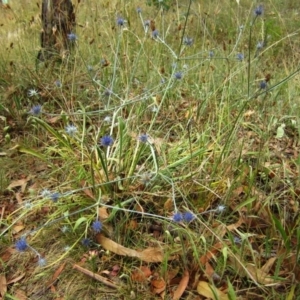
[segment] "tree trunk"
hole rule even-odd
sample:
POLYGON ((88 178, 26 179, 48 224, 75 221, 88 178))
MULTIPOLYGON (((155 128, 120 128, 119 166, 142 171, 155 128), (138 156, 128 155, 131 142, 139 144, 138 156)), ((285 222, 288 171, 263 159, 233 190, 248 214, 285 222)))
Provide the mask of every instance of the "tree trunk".
POLYGON ((71 49, 72 45, 72 41, 68 39, 68 35, 72 33, 74 29, 75 25, 75 14, 73 5, 71 0, 43 0, 42 5, 42 25, 43 27, 41 35, 41 49, 38 55, 38 59, 42 61, 48 60, 54 56, 59 56, 63 58, 68 54, 71 49))

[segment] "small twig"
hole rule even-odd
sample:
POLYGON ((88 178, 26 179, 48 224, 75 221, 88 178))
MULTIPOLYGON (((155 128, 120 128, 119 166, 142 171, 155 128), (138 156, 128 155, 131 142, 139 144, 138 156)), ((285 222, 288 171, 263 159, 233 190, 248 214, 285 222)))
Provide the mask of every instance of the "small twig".
POLYGON ((85 274, 110 287, 116 289, 118 289, 118 286, 113 283, 106 278, 98 274, 92 272, 74 263, 73 268, 85 274))

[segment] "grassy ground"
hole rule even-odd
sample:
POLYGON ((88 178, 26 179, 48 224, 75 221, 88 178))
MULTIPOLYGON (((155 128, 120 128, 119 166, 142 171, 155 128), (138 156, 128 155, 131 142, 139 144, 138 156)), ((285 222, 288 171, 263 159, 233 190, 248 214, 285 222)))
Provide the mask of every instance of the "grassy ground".
POLYGON ((148 6, 146 1, 101 1, 87 0, 75 5, 77 20, 75 48, 71 54, 60 53, 61 62, 53 61, 46 65, 36 62, 41 27, 37 2, 13 0, 9 7, 0 7, 0 165, 0 259, 1 263, 0 290, 3 299, 287 299, 299 299, 299 247, 300 243, 299 210, 299 132, 300 128, 299 71, 299 8, 296 1, 265 0, 261 16, 259 3, 249 1, 194 1, 166 1, 170 8, 164 11, 155 5, 148 6))

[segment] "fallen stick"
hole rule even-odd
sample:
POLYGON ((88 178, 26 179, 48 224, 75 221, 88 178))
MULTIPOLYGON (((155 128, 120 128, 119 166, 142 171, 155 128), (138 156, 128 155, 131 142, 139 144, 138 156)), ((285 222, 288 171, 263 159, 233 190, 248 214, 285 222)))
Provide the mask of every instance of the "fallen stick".
POLYGON ((110 287, 116 289, 119 287, 113 283, 106 278, 98 274, 92 272, 74 263, 73 268, 85 274, 110 287))

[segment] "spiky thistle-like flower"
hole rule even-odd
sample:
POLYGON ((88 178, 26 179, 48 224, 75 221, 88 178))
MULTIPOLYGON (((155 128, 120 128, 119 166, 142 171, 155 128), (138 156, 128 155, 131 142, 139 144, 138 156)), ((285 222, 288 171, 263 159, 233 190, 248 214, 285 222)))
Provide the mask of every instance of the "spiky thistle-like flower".
POLYGON ((40 105, 36 105, 32 107, 30 111, 31 114, 35 116, 39 115, 42 111, 42 106, 40 105))
POLYGON ((40 256, 38 260, 38 264, 40 267, 44 267, 47 263, 46 259, 40 256))
POLYGON ((65 129, 66 133, 71 136, 74 136, 77 132, 78 131, 76 126, 71 124, 70 124, 66 126, 65 129))
POLYGON ((28 93, 28 97, 38 96, 39 94, 39 92, 37 90, 33 88, 34 89, 29 89, 27 95, 28 93))
POLYGON ((183 221, 188 222, 188 223, 194 220, 195 219, 195 215, 193 213, 189 212, 185 212, 185 214, 184 212, 182 216, 183 220, 183 221))
POLYGON ((105 146, 103 147, 108 147, 112 145, 114 141, 112 137, 108 135, 104 136, 100 139, 100 145, 105 146))
POLYGON ((117 25, 121 27, 124 26, 125 22, 126 22, 123 18, 119 17, 117 19, 117 25))
POLYGON ((90 247, 91 243, 91 240, 88 238, 83 238, 81 241, 82 245, 86 247, 90 247))
POLYGON ((242 53, 238 53, 236 57, 238 59, 236 60, 243 61, 244 59, 244 54, 242 53))
POLYGON ((259 85, 260 89, 266 89, 267 87, 267 83, 264 79, 263 81, 261 81, 259 85))
POLYGON ((172 220, 177 223, 181 222, 182 220, 183 222, 183 217, 182 213, 178 212, 176 212, 173 216, 172 220))
POLYGON ((25 251, 28 247, 28 245, 25 237, 22 237, 22 238, 18 240, 15 244, 16 250, 21 252, 25 251))
POLYGON ((142 143, 146 143, 148 140, 149 136, 146 134, 142 134, 138 137, 139 141, 141 141, 142 143))
POLYGON ((74 42, 78 39, 76 34, 71 32, 70 34, 67 34, 67 37, 70 42, 74 42))
POLYGON ((255 17, 256 15, 257 17, 262 15, 264 11, 263 6, 264 5, 258 5, 254 10, 255 17))
POLYGON ((174 78, 178 80, 181 80, 183 77, 183 73, 181 72, 177 72, 174 74, 174 78))
POLYGON ((50 199, 54 202, 57 202, 61 195, 59 194, 61 193, 55 192, 49 195, 50 199))
POLYGON ((93 231, 96 233, 100 233, 102 229, 102 223, 98 220, 97 220, 93 222, 92 227, 93 231))
POLYGON ((159 35, 159 34, 158 30, 154 30, 152 33, 152 38, 157 39, 159 35))
POLYGON ((193 44, 193 39, 189 37, 184 37, 183 41, 184 45, 188 46, 192 46, 193 44))

